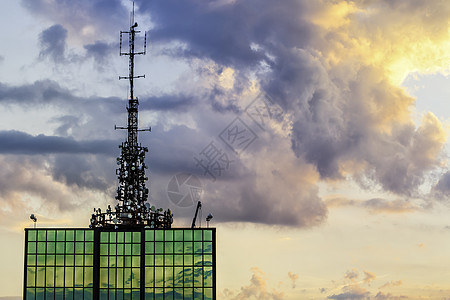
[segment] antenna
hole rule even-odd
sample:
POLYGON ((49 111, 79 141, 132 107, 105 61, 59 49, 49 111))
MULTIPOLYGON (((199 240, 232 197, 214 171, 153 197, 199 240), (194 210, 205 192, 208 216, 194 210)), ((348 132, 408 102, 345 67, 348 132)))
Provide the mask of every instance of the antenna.
POLYGON ((138 109, 139 103, 138 98, 134 96, 134 79, 141 78, 145 78, 145 75, 134 76, 134 64, 135 55, 142 55, 146 54, 146 34, 144 40, 144 51, 135 52, 135 36, 141 32, 135 29, 139 26, 134 19, 134 1, 133 4, 133 10, 130 15, 130 27, 129 31, 120 31, 120 56, 128 56, 129 60, 129 72, 128 76, 119 76, 119 80, 124 79, 129 79, 129 93, 127 110, 128 114, 128 123, 126 127, 119 126, 115 126, 115 129, 126 129, 128 133, 127 140, 120 145, 121 154, 117 159, 118 169, 115 170, 119 181, 116 199, 119 203, 115 207, 115 212, 109 206, 105 213, 101 213, 101 209, 94 209, 94 214, 92 214, 90 227, 140 227, 161 228, 170 228, 173 221, 173 215, 170 210, 165 211, 161 208, 156 210, 147 203, 149 191, 145 184, 148 179, 145 174, 147 167, 145 163, 145 153, 148 152, 148 148, 141 145, 138 141, 138 131, 151 131, 151 128, 138 129, 138 109), (122 51, 122 41, 124 35, 128 35, 128 51, 122 51))

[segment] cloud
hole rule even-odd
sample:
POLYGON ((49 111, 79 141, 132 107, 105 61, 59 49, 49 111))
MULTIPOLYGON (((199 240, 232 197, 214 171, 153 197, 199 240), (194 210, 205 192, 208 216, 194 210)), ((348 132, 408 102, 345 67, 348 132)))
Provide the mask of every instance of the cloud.
POLYGON ((52 26, 41 32, 40 37, 40 42, 41 50, 40 55, 39 53, 40 58, 48 58, 53 61, 57 63, 61 63, 65 58, 67 31, 61 24, 57 24, 52 26))
POLYGON ((369 285, 370 285, 370 282, 376 279, 376 275, 374 273, 366 271, 364 271, 365 276, 363 280, 363 282, 369 285))
POLYGON ((403 284, 403 281, 401 280, 397 280, 399 281, 393 281, 387 282, 378 288, 381 289, 389 287, 394 287, 399 286, 403 284))
POLYGON ((271 288, 267 285, 267 281, 265 273, 257 267, 251 268, 252 274, 249 285, 242 286, 238 292, 236 292, 226 289, 224 292, 224 296, 228 299, 233 300, 250 299, 273 300, 280 300, 284 299, 284 293, 271 288))
POLYGON ((374 198, 366 200, 359 200, 344 198, 332 198, 327 200, 326 201, 327 207, 341 207, 350 206, 362 208, 367 209, 372 213, 389 213, 396 214, 412 212, 419 210, 422 207, 411 199, 394 199, 392 200, 380 198, 374 198))
POLYGON ((298 278, 299 277, 298 274, 290 272, 288 272, 288 277, 291 279, 292 283, 292 288, 295 288, 296 286, 296 281, 298 278))

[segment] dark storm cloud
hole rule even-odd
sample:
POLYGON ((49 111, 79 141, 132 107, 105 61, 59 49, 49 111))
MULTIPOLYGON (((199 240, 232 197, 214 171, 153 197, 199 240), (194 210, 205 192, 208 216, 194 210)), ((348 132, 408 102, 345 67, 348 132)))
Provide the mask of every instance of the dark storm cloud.
POLYGON ((58 153, 80 153, 103 154, 110 155, 115 147, 116 142, 105 140, 77 141, 71 138, 60 137, 56 136, 49 136, 41 135, 33 136, 23 132, 11 130, 12 131, 0 131, 0 153, 5 154, 25 154, 32 155, 58 153))
POLYGON ((178 111, 182 110, 184 111, 195 105, 195 100, 194 96, 190 96, 179 94, 166 94, 161 96, 143 97, 140 98, 140 110, 167 111, 178 111))
POLYGON ((67 31, 61 24, 56 24, 43 31, 42 32, 39 37, 40 45, 41 49, 40 54, 40 58, 48 58, 56 63, 60 63, 64 61, 65 57, 67 31))
POLYGON ((450 195, 450 172, 448 171, 442 175, 437 184, 433 187, 432 192, 433 195, 439 200, 445 200, 449 199, 450 195))
POLYGON ((96 43, 84 45, 85 50, 87 51, 85 57, 88 58, 92 57, 98 65, 102 66, 101 65, 107 62, 107 57, 113 53, 117 53, 118 44, 110 44, 105 42, 99 41, 94 42, 96 43))

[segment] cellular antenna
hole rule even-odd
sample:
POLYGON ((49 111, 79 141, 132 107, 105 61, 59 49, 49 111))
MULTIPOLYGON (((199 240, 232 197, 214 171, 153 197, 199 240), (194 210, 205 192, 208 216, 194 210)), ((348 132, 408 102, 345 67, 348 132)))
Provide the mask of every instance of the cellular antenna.
POLYGON ((138 141, 138 131, 151 131, 151 128, 138 129, 138 109, 139 103, 138 98, 134 96, 134 79, 141 78, 145 78, 145 75, 134 76, 134 63, 135 55, 146 55, 146 35, 145 33, 143 51, 135 52, 135 42, 136 34, 141 32, 135 29, 139 26, 134 20, 134 1, 133 4, 133 10, 130 17, 130 27, 129 31, 120 31, 120 56, 129 56, 129 72, 128 76, 119 76, 119 80, 124 79, 129 79, 129 94, 127 110, 128 114, 128 125, 125 127, 115 126, 115 129, 126 129, 128 133, 127 140, 120 145, 121 154, 117 159, 118 169, 115 171, 119 181, 116 199, 119 203, 115 207, 114 212, 109 205, 107 211, 102 214, 101 209, 94 209, 91 220, 91 227, 140 227, 161 228, 170 228, 173 221, 173 216, 170 210, 156 209, 147 202, 149 191, 145 184, 148 179, 145 175, 145 170, 147 167, 145 163, 145 153, 148 152, 148 148, 141 145, 138 141), (122 38, 128 34, 128 51, 122 51, 122 38))

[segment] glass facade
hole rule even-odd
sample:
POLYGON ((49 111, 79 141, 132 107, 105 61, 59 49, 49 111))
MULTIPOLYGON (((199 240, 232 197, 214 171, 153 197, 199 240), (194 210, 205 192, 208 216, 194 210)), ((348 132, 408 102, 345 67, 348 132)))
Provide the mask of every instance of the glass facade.
POLYGON ((26 229, 24 281, 24 299, 106 299, 110 300, 137 299, 215 299, 215 228, 207 229, 127 229, 123 230, 89 229, 26 229))

